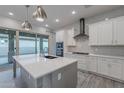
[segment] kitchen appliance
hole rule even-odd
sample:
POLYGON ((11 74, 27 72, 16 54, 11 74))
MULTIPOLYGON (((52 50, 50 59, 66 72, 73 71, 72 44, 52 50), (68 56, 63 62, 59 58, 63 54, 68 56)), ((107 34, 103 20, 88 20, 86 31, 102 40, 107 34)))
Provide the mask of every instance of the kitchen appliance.
POLYGON ((81 37, 89 37, 85 32, 85 20, 86 19, 82 18, 80 20, 80 30, 78 31, 80 31, 78 35, 74 36, 75 39, 81 37))
POLYGON ((63 57, 63 53, 64 49, 63 46, 63 42, 56 42, 56 56, 60 56, 63 57))

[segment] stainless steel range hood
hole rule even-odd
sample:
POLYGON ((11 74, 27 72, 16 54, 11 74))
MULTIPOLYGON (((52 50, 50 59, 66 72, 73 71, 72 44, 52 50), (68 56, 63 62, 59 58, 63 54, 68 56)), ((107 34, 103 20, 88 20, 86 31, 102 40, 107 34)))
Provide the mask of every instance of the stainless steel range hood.
POLYGON ((85 20, 86 19, 82 18, 80 20, 80 31, 78 35, 74 36, 75 40, 77 38, 83 37, 88 38, 89 37, 85 32, 85 20))

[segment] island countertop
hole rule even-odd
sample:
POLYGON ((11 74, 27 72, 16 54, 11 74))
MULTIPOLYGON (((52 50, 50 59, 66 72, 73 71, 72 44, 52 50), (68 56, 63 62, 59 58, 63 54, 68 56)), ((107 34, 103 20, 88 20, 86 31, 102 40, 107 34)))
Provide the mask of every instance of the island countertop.
POLYGON ((43 76, 53 72, 64 67, 76 62, 78 61, 75 59, 68 58, 64 57, 60 57, 53 59, 49 59, 42 57, 37 54, 31 54, 29 55, 23 55, 13 56, 14 61, 20 66, 24 69, 34 78, 35 78, 35 79, 43 76))

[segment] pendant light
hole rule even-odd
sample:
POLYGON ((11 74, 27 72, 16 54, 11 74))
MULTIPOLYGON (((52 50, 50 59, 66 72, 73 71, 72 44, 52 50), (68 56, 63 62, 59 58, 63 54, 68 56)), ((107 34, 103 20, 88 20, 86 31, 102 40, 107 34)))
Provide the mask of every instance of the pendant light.
POLYGON ((32 29, 32 27, 28 20, 28 8, 31 6, 27 5, 26 4, 27 12, 26 19, 22 24, 22 28, 26 30, 27 30, 27 31, 32 29))
POLYGON ((47 16, 46 13, 40 4, 39 6, 37 6, 36 10, 33 14, 33 18, 37 20, 38 21, 39 21, 43 22, 45 18, 46 20, 47 16))

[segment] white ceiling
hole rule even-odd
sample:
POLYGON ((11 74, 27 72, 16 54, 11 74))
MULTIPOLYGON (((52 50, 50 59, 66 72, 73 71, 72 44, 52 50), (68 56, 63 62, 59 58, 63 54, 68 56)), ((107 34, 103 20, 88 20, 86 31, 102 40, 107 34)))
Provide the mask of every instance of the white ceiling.
MULTIPOLYGON (((45 24, 48 24, 51 29, 55 30, 72 23, 80 19, 81 18, 86 18, 97 15, 98 14, 106 12, 117 8, 121 6, 113 5, 94 5, 87 8, 85 7, 87 6, 81 5, 43 5, 43 7, 47 14, 48 18, 48 19, 43 22, 39 22, 33 19, 32 17, 32 13, 35 11, 36 7, 37 6, 30 6, 29 11, 29 20, 33 25, 38 26, 44 26, 45 28, 45 24), (71 12, 72 10, 74 10, 78 13, 74 15, 71 14, 71 12), (55 20, 57 18, 61 21, 58 23, 56 23, 55 20)), ((18 20, 23 22, 25 19, 26 14, 26 10, 25 6, 19 5, 0 5, 0 16, 4 16, 18 20), (8 12, 10 12, 14 13, 14 16, 12 16, 8 15, 8 12)))

